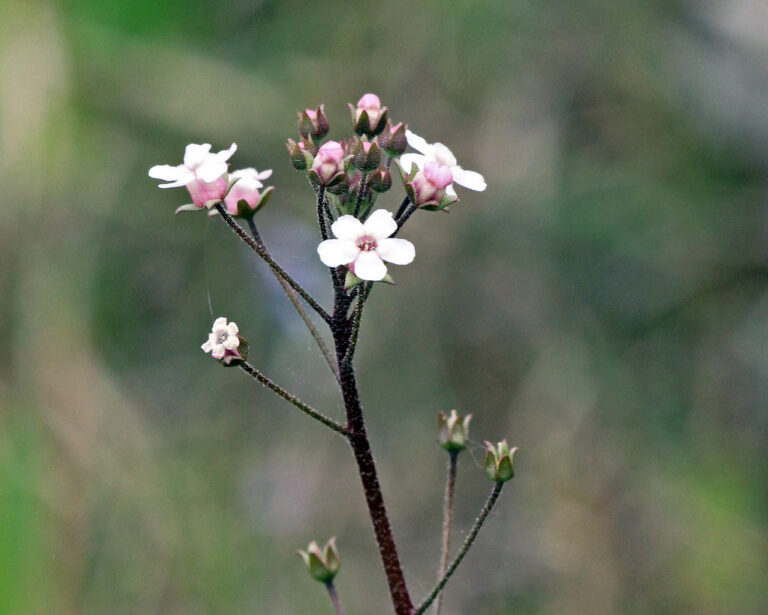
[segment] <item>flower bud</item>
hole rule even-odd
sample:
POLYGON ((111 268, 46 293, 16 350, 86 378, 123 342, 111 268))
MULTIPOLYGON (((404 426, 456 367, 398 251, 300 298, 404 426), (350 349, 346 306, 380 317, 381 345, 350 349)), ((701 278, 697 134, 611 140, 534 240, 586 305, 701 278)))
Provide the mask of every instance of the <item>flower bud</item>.
POLYGON ((328 186, 334 185, 343 181, 345 174, 345 158, 344 151, 341 144, 335 141, 329 141, 320 147, 312 162, 309 174, 311 180, 317 185, 328 186))
POLYGON ((386 192, 391 188, 392 182, 390 171, 384 167, 379 167, 369 175, 369 185, 375 192, 380 193, 386 192))
POLYGON ((340 560, 334 537, 333 536, 322 550, 314 540, 309 545, 307 551, 299 550, 297 552, 302 558, 309 571, 310 575, 316 580, 326 584, 331 582, 338 572, 340 568, 340 560))
POLYGON ((439 206, 446 195, 445 188, 452 183, 453 179, 451 171, 448 167, 433 161, 429 161, 424 166, 424 168, 417 171, 406 185, 406 189, 412 201, 417 207, 432 206, 439 206))
POLYGON ((355 132, 359 135, 365 135, 372 137, 382 132, 386 124, 387 118, 387 107, 382 107, 379 97, 371 92, 363 96, 358 102, 356 107, 348 105, 350 109, 355 132))
POLYGON ((401 122, 393 126, 388 120, 385 127, 379 137, 380 146, 392 157, 396 157, 404 153, 408 146, 406 135, 407 126, 401 122))
POLYGON ((514 477, 514 469, 513 458, 518 447, 509 448, 505 438, 495 447, 490 442, 484 441, 487 449, 484 467, 487 476, 492 480, 496 482, 505 482, 514 477))
POLYGON ((213 358, 219 360, 224 366, 234 366, 247 360, 248 350, 248 345, 245 339, 239 335, 238 326, 233 322, 227 323, 226 317, 219 317, 214 322, 211 330, 206 341, 201 347, 204 352, 210 353, 213 358))
POLYGON ((466 442, 469 437, 469 426, 472 415, 468 414, 463 417, 457 414, 456 410, 451 410, 450 415, 447 415, 442 411, 438 413, 438 442, 444 449, 450 452, 459 452, 466 448, 466 442))
POLYGON ((374 169, 381 163, 381 151, 378 144, 375 140, 371 142, 358 140, 353 149, 352 163, 355 167, 365 171, 374 169))
POLYGON ((293 167, 298 170, 305 170, 311 166, 313 159, 317 152, 317 148, 312 140, 303 137, 298 143, 290 139, 287 140, 286 145, 293 167))
POLYGON ((261 180, 266 179, 273 173, 270 169, 261 173, 252 168, 231 172, 230 180, 235 180, 224 199, 225 206, 229 214, 243 218, 249 218, 266 205, 274 189, 270 186, 260 192, 263 187, 261 180))
POLYGON ((221 201, 229 189, 229 185, 225 175, 211 182, 205 182, 201 179, 196 179, 185 185, 188 190, 195 206, 199 208, 206 208, 210 209, 215 204, 221 201))
POLYGON ((329 124, 324 111, 324 105, 321 105, 314 110, 310 109, 306 109, 298 113, 298 129, 301 136, 305 138, 310 138, 314 140, 320 140, 328 134, 329 130, 329 124))

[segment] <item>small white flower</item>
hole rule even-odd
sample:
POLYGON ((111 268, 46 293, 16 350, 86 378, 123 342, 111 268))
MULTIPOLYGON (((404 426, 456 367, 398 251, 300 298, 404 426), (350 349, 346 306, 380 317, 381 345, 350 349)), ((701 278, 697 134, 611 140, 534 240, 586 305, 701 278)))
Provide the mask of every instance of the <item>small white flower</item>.
POLYGON ((229 149, 221 151, 215 154, 210 152, 211 144, 188 144, 185 150, 183 164, 175 166, 167 165, 155 165, 149 171, 149 176, 155 179, 159 179, 170 183, 160 184, 159 188, 167 188, 184 186, 198 179, 206 183, 214 182, 226 172, 228 167, 227 160, 233 155, 238 147, 233 142, 229 149))
POLYGON ((226 317, 219 317, 214 321, 211 333, 208 334, 208 340, 201 347, 204 352, 211 353, 212 357, 216 359, 222 359, 229 353, 230 355, 235 354, 240 342, 238 335, 239 331, 237 325, 233 322, 227 323, 226 317))
POLYGON ((398 229, 392 213, 380 208, 371 214, 364 224, 351 215, 343 215, 332 224, 331 230, 336 238, 321 242, 317 250, 321 261, 330 268, 348 264, 353 274, 361 279, 371 281, 380 281, 386 276, 387 268, 383 261, 399 265, 411 264, 415 256, 415 249, 412 243, 406 240, 389 237, 398 229))
MULTIPOLYGON (((462 186, 475 191, 484 191, 487 185, 482 175, 476 172, 466 170, 457 164, 456 158, 448 147, 441 143, 430 144, 423 138, 406 129, 406 137, 409 145, 421 154, 409 153, 400 156, 399 163, 404 172, 409 172, 414 164, 422 170, 427 162, 434 161, 449 168, 452 174, 454 182, 462 186)), ((445 191, 452 196, 456 195, 454 188, 451 184, 445 191)))

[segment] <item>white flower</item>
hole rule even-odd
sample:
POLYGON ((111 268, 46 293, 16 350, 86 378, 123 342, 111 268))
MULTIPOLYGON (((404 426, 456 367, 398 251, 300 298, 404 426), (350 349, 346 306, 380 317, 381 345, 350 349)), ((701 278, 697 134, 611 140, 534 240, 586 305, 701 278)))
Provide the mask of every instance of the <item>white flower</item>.
POLYGON ((206 183, 212 183, 228 171, 227 160, 233 155, 238 147, 233 142, 229 149, 221 151, 215 154, 210 152, 211 144, 190 144, 186 147, 182 165, 175 166, 167 165, 155 165, 149 171, 149 176, 155 179, 159 179, 170 183, 160 184, 159 188, 167 188, 184 186, 196 180, 201 180, 206 183))
POLYGON ((237 325, 233 322, 227 323, 226 317, 219 317, 214 321, 211 333, 208 334, 208 340, 201 347, 204 352, 211 353, 212 357, 216 359, 223 359, 227 354, 232 355, 237 355, 237 349, 240 344, 237 325))
POLYGON ((383 261, 403 265, 411 263, 415 256, 415 248, 410 241, 389 237, 398 229, 392 213, 380 208, 371 214, 364 224, 351 215, 343 215, 332 224, 331 230, 336 238, 321 242, 317 250, 321 261, 330 268, 348 264, 353 274, 362 280, 379 281, 386 277, 387 269, 383 261))
MULTIPOLYGON (((406 137, 409 145, 421 154, 409 153, 400 156, 399 163, 404 172, 409 172, 414 164, 420 169, 424 168, 426 162, 434 161, 449 168, 452 174, 454 182, 462 186, 475 191, 484 191, 487 185, 482 175, 476 172, 466 170, 457 164, 456 158, 448 147, 441 143, 430 144, 423 138, 406 129, 406 137)), ((446 192, 452 196, 457 195, 452 185, 447 187, 446 192)))

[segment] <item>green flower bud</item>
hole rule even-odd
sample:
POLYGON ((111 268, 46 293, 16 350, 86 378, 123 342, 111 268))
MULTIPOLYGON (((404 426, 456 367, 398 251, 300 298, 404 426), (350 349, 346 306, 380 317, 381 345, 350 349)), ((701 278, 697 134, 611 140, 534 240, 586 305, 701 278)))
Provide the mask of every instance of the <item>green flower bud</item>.
POLYGON ((468 414, 463 417, 457 414, 455 410, 451 410, 450 415, 446 415, 442 410, 438 414, 438 441, 441 447, 450 452, 458 452, 466 448, 466 442, 469 437, 469 426, 472 415, 468 414))
POLYGON ((509 448, 505 438, 496 447, 488 441, 485 442, 487 449, 484 467, 487 476, 492 480, 496 482, 505 482, 514 477, 514 467, 513 458, 518 447, 509 448))
POLYGON ((298 550, 297 552, 302 558, 309 571, 310 575, 316 580, 323 583, 330 583, 339 571, 340 567, 340 560, 334 537, 333 536, 322 550, 314 540, 309 545, 307 551, 298 550))

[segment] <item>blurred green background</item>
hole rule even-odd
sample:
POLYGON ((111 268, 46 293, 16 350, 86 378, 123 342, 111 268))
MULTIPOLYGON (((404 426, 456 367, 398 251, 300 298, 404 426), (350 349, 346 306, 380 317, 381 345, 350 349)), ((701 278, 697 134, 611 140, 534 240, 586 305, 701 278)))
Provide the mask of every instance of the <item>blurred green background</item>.
MULTIPOLYGON (((518 473, 446 594, 445 615, 759 614, 768 612, 768 112, 768 5, 762 0, 529 0, 388 2, 3 0, 0 20, 0 614, 211 615, 332 613, 321 586, 310 580, 294 550, 337 534, 344 564, 337 586, 350 615, 392 612, 350 453, 343 442, 234 370, 222 370, 199 350, 214 315, 236 320, 249 340, 254 364, 320 409, 340 418, 343 410, 327 369, 276 283, 218 221, 172 212, 188 198, 183 190, 160 191, 146 173, 152 164, 177 164, 188 142, 239 143, 232 167, 273 168, 276 194, 258 219, 263 236, 280 261, 328 305, 327 274, 317 258, 312 194, 289 163, 283 143, 296 132, 295 110, 325 102, 335 138, 349 134, 347 103, 376 91, 395 117, 429 140, 448 143, 464 166, 484 173, 490 188, 483 194, 468 192, 450 215, 417 213, 403 235, 418 247, 415 264, 394 271, 398 286, 377 288, 367 310, 357 361, 369 428, 411 591, 417 601, 432 587, 438 555, 444 454, 434 443, 437 410, 474 412, 472 450, 460 462, 456 542, 470 525, 490 486, 480 470, 482 440, 506 437, 519 446, 518 473)), ((403 194, 397 182, 380 203, 393 210, 403 194)))

